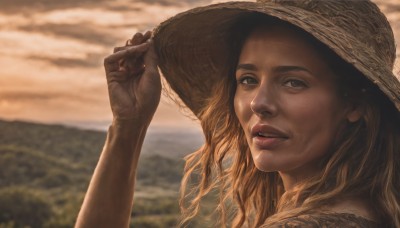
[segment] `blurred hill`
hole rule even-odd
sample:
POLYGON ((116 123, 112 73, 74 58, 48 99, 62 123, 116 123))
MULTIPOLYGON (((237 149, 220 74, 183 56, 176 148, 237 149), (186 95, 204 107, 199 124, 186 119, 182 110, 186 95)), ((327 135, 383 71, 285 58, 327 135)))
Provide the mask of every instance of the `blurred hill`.
MULTIPOLYGON (((105 140, 106 133, 100 131, 84 130, 57 125, 47 125, 16 121, 16 122, 0 121, 0 228, 49 227, 55 228, 72 227, 74 223, 88 185, 105 140)), ((202 143, 198 133, 168 130, 152 129, 147 136, 138 172, 138 179, 135 208, 132 214, 132 227, 173 227, 179 217, 178 202, 178 189, 182 174, 183 162, 182 156, 196 149, 202 143)))

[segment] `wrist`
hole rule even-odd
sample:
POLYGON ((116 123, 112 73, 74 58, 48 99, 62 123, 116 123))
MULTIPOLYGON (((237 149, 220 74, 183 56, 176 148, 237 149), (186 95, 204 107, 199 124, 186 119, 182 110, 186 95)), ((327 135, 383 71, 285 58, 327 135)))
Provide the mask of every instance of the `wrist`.
POLYGON ((126 161, 135 161, 134 163, 136 164, 140 153, 141 147, 143 143, 147 130, 149 124, 144 124, 133 119, 124 119, 114 118, 112 123, 109 128, 106 141, 105 150, 106 154, 113 154, 113 156, 121 155, 121 158, 126 161))
POLYGON ((126 135, 128 136, 133 134, 136 135, 142 132, 146 132, 148 127, 150 123, 145 122, 147 121, 140 120, 137 118, 120 118, 114 117, 112 122, 110 126, 110 131, 112 128, 113 132, 114 132, 120 135, 126 135))
POLYGON ((139 121, 135 119, 126 119, 114 118, 109 128, 107 136, 107 141, 112 144, 121 146, 126 147, 133 147, 130 149, 137 149, 138 145, 140 147, 145 137, 149 124, 139 121))

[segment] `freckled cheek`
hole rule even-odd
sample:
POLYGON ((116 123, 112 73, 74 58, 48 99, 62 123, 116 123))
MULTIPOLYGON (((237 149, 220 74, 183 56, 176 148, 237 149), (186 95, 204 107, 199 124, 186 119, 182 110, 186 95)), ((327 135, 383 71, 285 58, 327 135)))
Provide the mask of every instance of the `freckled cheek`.
POLYGON ((290 119, 292 123, 298 123, 293 125, 293 129, 296 134, 296 140, 298 145, 301 145, 302 149, 305 153, 311 153, 310 156, 317 157, 324 154, 330 145, 335 134, 337 122, 335 116, 331 113, 336 111, 329 105, 332 101, 328 99, 315 100, 317 99, 309 100, 308 105, 298 102, 296 106, 292 106, 296 111, 292 110, 290 119))
POLYGON ((312 96, 297 97, 298 99, 293 98, 289 99, 285 99, 281 102, 286 102, 286 104, 281 106, 286 107, 286 110, 291 120, 297 120, 302 122, 306 122, 310 123, 329 120, 331 116, 332 109, 334 101, 329 97, 324 96, 319 94, 311 94, 312 96))
POLYGON ((234 107, 236 115, 239 121, 243 128, 245 128, 247 124, 251 117, 251 113, 252 114, 250 103, 251 105, 251 98, 247 96, 245 96, 239 93, 237 93, 234 98, 234 107))
POLYGON ((294 119, 305 121, 310 120, 316 120, 315 118, 319 119, 318 118, 323 110, 323 106, 313 105, 298 105, 300 104, 293 106, 293 110, 291 112, 294 119))
POLYGON ((248 143, 251 144, 251 139, 250 126, 250 121, 252 114, 250 103, 252 101, 250 101, 242 96, 239 96, 235 95, 234 102, 234 107, 235 113, 243 130, 244 130, 245 136, 248 143))

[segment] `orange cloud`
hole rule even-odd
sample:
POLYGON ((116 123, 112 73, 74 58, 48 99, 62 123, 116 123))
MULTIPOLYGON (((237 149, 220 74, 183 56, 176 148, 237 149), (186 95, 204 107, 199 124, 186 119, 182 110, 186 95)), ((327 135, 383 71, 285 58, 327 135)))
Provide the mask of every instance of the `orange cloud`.
MULTIPOLYGON (((24 0, 3 2, 0 11, 0 42, 3 46, 0 50, 0 118, 28 120, 32 121, 65 123, 93 127, 99 126, 104 127, 111 121, 111 113, 108 102, 108 97, 104 73, 102 65, 102 59, 112 52, 113 46, 122 44, 136 32, 151 29, 164 20, 180 12, 195 6, 227 1, 225 0, 185 0, 181 1, 167 0, 110 1, 102 0, 36 1, 24 0)), ((177 107, 163 99, 152 123, 156 126, 198 126, 197 124, 180 114, 177 107)), ((396 0, 377 0, 381 7, 386 13, 395 30, 396 39, 400 41, 400 2, 396 0)))

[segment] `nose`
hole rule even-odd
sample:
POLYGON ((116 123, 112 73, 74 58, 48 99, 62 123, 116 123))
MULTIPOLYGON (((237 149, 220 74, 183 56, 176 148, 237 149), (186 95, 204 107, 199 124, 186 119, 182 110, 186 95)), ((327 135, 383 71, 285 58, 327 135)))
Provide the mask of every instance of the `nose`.
POLYGON ((277 97, 273 90, 274 89, 270 89, 266 86, 261 85, 256 92, 254 97, 250 104, 251 109, 257 116, 262 117, 270 117, 276 115, 277 111, 276 100, 277 102, 277 97))

